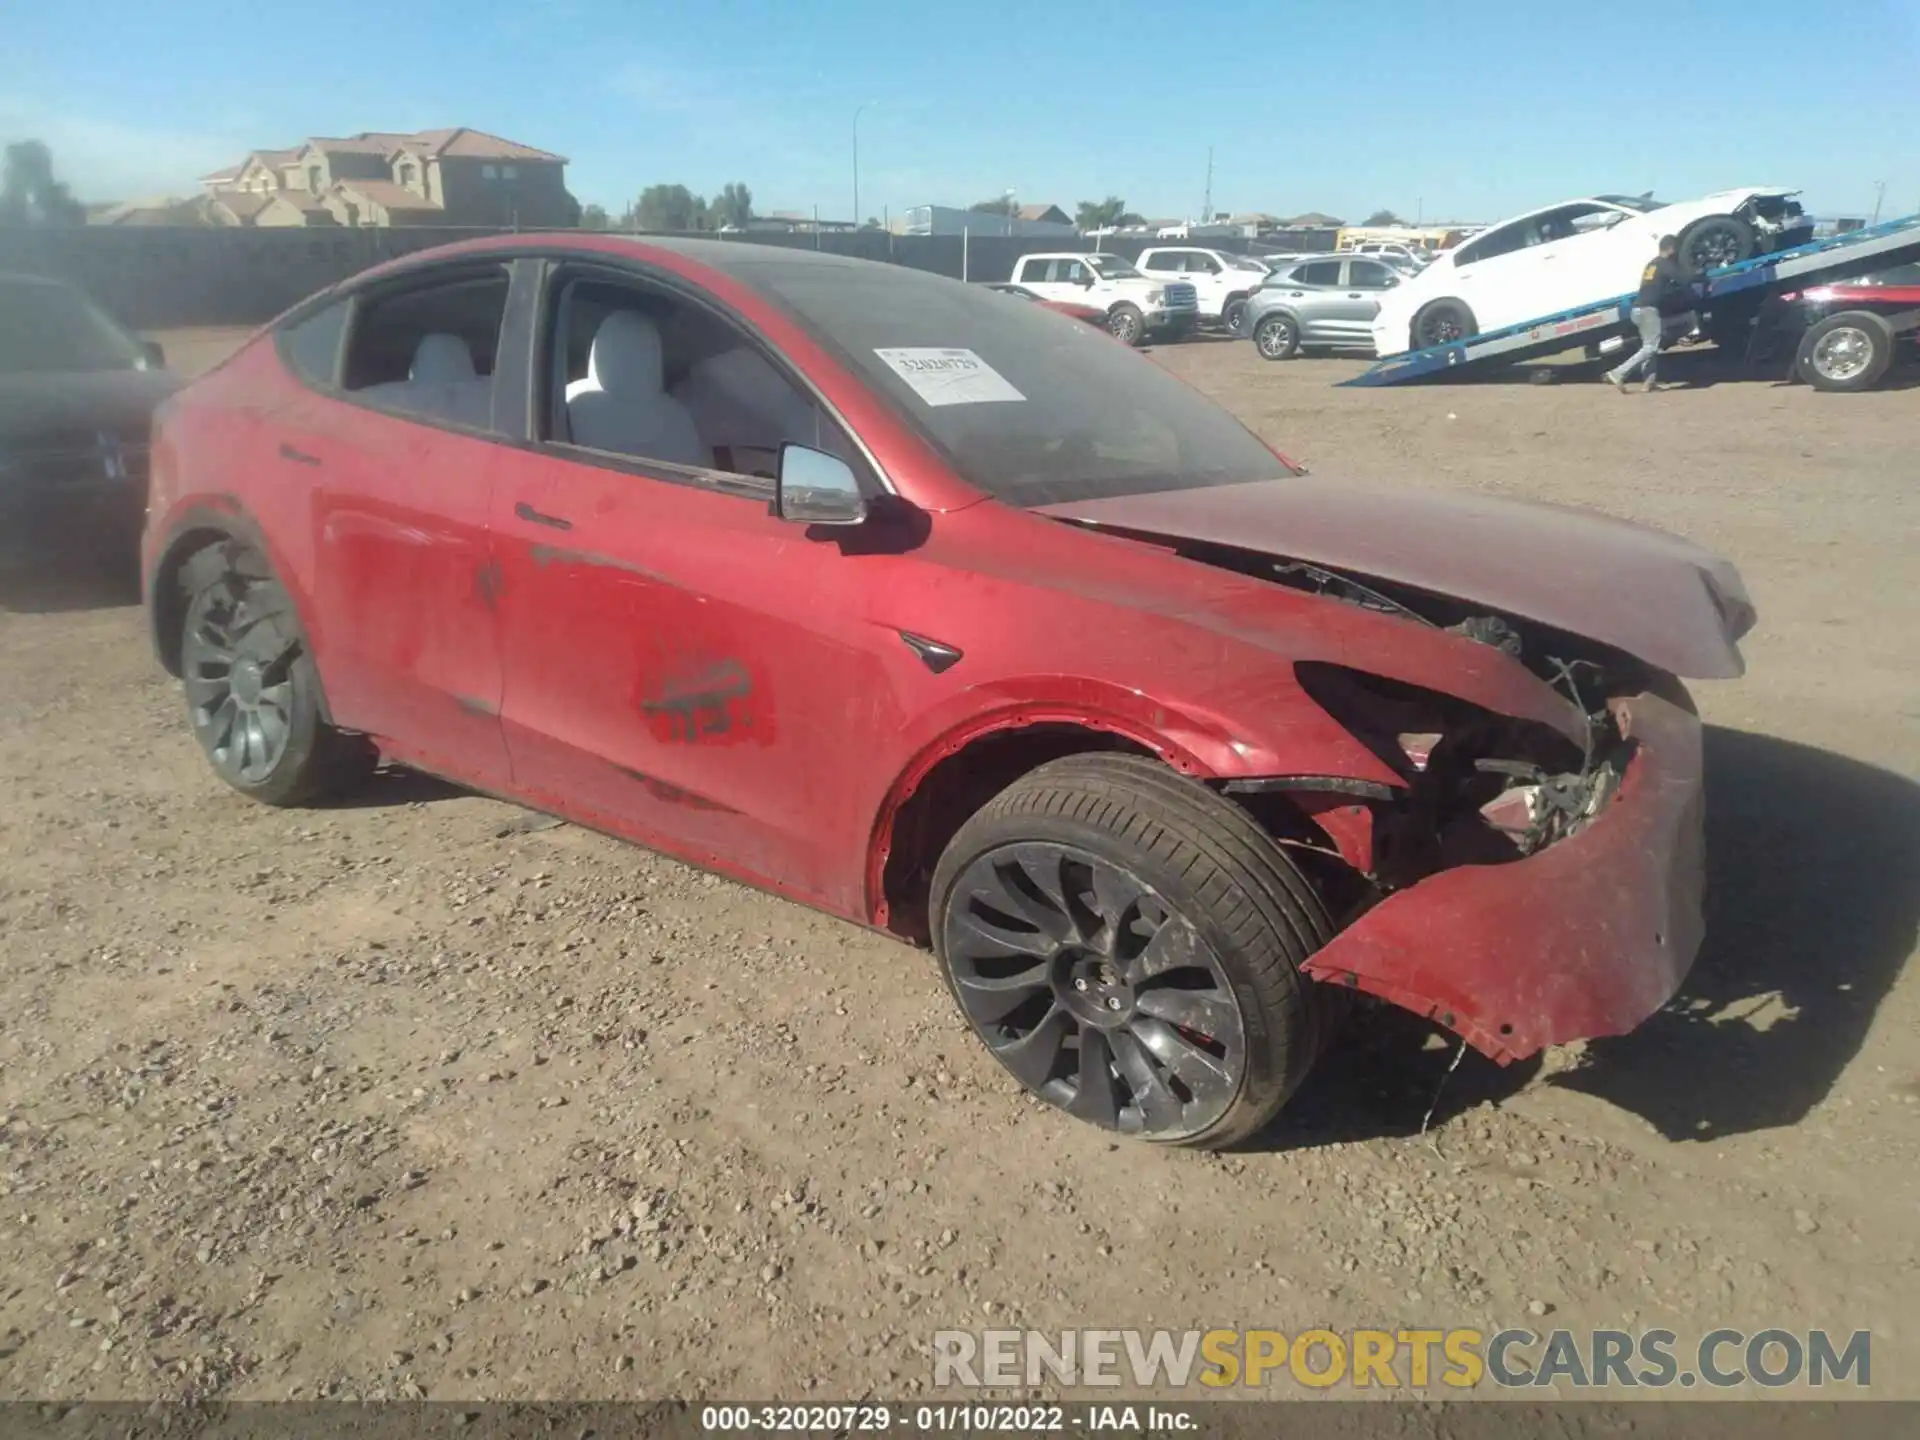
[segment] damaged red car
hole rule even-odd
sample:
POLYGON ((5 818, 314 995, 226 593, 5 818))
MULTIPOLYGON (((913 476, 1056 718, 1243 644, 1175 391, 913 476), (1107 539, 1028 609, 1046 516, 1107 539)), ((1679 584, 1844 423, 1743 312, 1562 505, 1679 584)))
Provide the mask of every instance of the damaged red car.
POLYGON ((325 797, 386 761, 422 769, 650 846, 932 949, 966 1018, 993 1056, 1030 1091, 1086 1122, 1157 1141, 1216 1147, 1261 1128, 1307 1074, 1351 991, 1428 1015, 1498 1061, 1634 1027, 1673 995, 1701 942, 1701 728, 1680 678, 1735 677, 1753 610, 1733 567, 1680 539, 1589 513, 1470 497, 1366 489, 1310 476, 1154 363, 1031 306, 909 269, 749 244, 507 236, 411 255, 310 299, 167 404, 158 422, 143 565, 154 641, 212 769, 246 795, 283 806, 325 797))

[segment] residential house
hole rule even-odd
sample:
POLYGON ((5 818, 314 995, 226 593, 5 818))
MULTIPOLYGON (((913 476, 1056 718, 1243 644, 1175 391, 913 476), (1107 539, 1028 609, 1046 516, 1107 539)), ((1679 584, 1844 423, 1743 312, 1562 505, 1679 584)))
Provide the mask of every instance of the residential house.
POLYGON ((202 177, 218 223, 263 226, 382 226, 425 225, 500 228, 565 228, 578 224, 579 206, 565 187, 566 158, 469 128, 458 127, 420 132, 362 132, 348 137, 316 137, 289 149, 253 151, 238 164, 202 177))

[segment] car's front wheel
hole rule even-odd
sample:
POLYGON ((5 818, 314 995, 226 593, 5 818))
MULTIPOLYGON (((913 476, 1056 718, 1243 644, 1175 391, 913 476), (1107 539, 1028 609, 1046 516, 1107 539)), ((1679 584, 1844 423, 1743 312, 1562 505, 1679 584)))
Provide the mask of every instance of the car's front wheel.
POLYGON ((1684 264, 1695 273, 1699 274, 1746 260, 1756 253, 1756 237, 1752 226, 1734 216, 1709 216, 1684 229, 1679 237, 1680 255, 1684 264))
POLYGON ((1145 322, 1143 313, 1135 306, 1125 301, 1113 306, 1108 315, 1108 329, 1113 336, 1129 346, 1139 347, 1145 338, 1145 322))
POLYGON ((1071 757, 1037 768, 998 795, 960 829, 936 865, 930 905, 935 947, 961 1010, 997 1060, 1039 1098, 1097 1126, 1157 1142, 1211 1148, 1239 1141, 1261 1129, 1295 1090, 1316 1056, 1333 1000, 1299 972, 1308 956, 1331 938, 1332 924, 1314 888, 1244 810, 1204 787, 1144 758, 1103 753, 1071 757))
POLYGON ((1299 332, 1291 316, 1276 313, 1262 317, 1255 325, 1253 338, 1256 349, 1263 358, 1272 361, 1284 360, 1292 356, 1299 348, 1299 332))
POLYGON ((188 592, 180 656, 188 713, 193 732, 215 773, 235 789, 264 803, 280 806, 300 805, 352 786, 373 770, 378 755, 368 740, 336 730, 325 721, 318 674, 288 594, 257 553, 222 544, 201 551, 186 565, 182 578, 188 592))
POLYGON ((1422 350, 1468 338, 1478 333, 1477 322, 1470 308, 1462 301, 1455 299, 1442 299, 1430 303, 1422 308, 1415 317, 1411 329, 1412 349, 1422 350))

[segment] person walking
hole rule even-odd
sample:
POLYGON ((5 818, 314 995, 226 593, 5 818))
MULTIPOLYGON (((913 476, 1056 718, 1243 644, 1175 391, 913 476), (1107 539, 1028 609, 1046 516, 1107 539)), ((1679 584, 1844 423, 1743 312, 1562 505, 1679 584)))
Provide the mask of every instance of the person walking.
POLYGON ((1644 372, 1644 392, 1657 390, 1657 363, 1667 318, 1691 312, 1695 307, 1694 282, 1680 259, 1678 237, 1669 235, 1660 239, 1656 258, 1645 267, 1638 291, 1630 307, 1630 317, 1640 336, 1642 346, 1622 364, 1606 373, 1606 380, 1622 392, 1637 372, 1644 372))

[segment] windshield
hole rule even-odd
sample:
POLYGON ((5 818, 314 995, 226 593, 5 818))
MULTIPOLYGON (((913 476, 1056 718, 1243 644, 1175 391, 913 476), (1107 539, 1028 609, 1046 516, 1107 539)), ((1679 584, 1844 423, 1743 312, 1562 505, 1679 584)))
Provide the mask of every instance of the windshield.
POLYGON ((1092 255, 1087 257, 1087 263, 1100 278, 1108 280, 1138 279, 1143 278, 1140 271, 1121 257, 1108 255, 1092 255))
POLYGON ((1292 472, 1241 423, 1174 377, 1095 328, 1065 320, 1039 306, 1012 306, 969 285, 901 267, 772 259, 732 262, 727 269, 789 309, 946 458, 966 482, 1004 501, 1023 506, 1202 487, 1286 476, 1292 472))
POLYGON ((1600 202, 1641 213, 1649 213, 1665 207, 1668 202, 1661 202, 1645 197, 1631 197, 1616 195, 1603 195, 1595 197, 1600 202))
POLYGON ((1228 257, 1228 262, 1233 268, 1260 273, 1266 273, 1266 267, 1250 257, 1228 257))
POLYGON ((16 281, 0 283, 0 373, 63 372, 132 369, 145 364, 141 347, 78 291, 61 284, 16 281))

